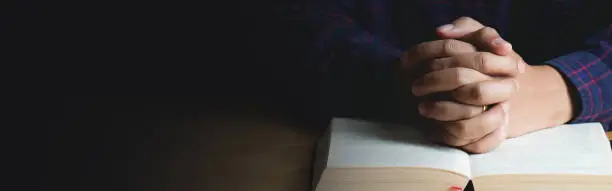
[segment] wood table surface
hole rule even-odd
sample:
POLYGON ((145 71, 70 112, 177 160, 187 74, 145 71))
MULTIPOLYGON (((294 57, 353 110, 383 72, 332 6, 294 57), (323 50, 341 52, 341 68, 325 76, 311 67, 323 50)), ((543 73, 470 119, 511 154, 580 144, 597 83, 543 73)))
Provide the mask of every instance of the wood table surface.
POLYGON ((49 186, 69 190, 97 190, 204 191, 308 191, 311 183, 311 169, 315 143, 322 134, 326 126, 311 123, 307 120, 255 104, 241 103, 234 106, 213 105, 209 103, 199 103, 181 98, 172 98, 168 101, 162 101, 158 98, 134 98, 112 98, 71 100, 72 104, 65 106, 67 122, 60 128, 53 131, 54 140, 50 147, 49 153, 54 153, 49 160, 51 166, 49 172, 62 172, 48 175, 49 186))
POLYGON ((607 132, 606 134, 608 138, 608 139, 612 141, 612 130, 611 132, 607 132))
MULTIPOLYGON (((232 191, 244 190, 257 191, 306 191, 310 188, 312 159, 315 142, 327 125, 322 122, 312 122, 280 112, 270 111, 258 105, 245 105, 238 107, 223 107, 185 101, 162 102, 156 99, 134 98, 105 99, 91 100, 70 100, 74 103, 65 106, 65 117, 70 120, 62 127, 52 131, 55 141, 51 143, 49 153, 53 153, 48 162, 55 165, 49 168, 49 172, 63 172, 49 175, 48 185, 68 190, 142 190, 161 191, 170 190, 193 191, 201 190, 232 191), (208 108, 206 112, 200 109, 208 108)), ((606 136, 612 140, 612 132, 608 132, 606 136)))

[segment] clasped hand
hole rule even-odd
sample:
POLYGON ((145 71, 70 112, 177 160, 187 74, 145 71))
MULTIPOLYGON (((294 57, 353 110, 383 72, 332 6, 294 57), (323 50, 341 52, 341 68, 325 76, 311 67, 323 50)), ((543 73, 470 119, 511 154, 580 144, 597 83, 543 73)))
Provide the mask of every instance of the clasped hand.
POLYGON ((520 91, 520 86, 516 77, 524 73, 527 65, 519 55, 512 50, 511 44, 502 39, 495 29, 484 26, 471 18, 463 17, 450 24, 437 28, 438 35, 443 39, 419 44, 404 52, 401 65, 404 71, 416 71, 416 68, 421 68, 420 73, 411 85, 411 92, 416 96, 422 98, 418 106, 419 114, 433 122, 432 133, 434 139, 446 144, 474 153, 481 153, 489 151, 497 146, 508 137, 507 131, 510 113, 508 102, 516 92, 520 91), (444 99, 433 99, 434 95, 443 95, 444 99), (482 106, 490 106, 486 111, 482 106))

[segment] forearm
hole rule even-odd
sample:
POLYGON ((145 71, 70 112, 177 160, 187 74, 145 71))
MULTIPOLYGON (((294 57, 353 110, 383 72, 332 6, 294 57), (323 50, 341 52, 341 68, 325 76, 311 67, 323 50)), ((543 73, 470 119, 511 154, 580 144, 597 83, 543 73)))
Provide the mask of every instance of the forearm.
POLYGON ((540 109, 546 112, 538 112, 533 114, 539 115, 545 125, 539 127, 544 128, 560 125, 570 121, 578 110, 579 105, 573 100, 578 99, 573 93, 572 84, 567 81, 557 70, 550 66, 544 65, 538 66, 528 67, 527 70, 533 70, 526 72, 525 76, 519 77, 519 83, 521 86, 519 90, 522 94, 522 96, 529 97, 534 100, 537 100, 537 109, 540 109))

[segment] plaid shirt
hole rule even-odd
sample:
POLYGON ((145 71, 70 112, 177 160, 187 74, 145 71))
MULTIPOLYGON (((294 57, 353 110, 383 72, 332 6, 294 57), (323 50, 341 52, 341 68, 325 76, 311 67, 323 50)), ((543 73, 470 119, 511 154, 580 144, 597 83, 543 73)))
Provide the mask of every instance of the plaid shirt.
POLYGON ((612 50, 612 21, 604 1, 553 0, 531 1, 487 0, 428 0, 406 1, 364 0, 324 0, 316 1, 310 0, 293 6, 293 11, 318 31, 312 54, 308 56, 309 62, 321 63, 324 70, 344 70, 365 67, 372 73, 387 71, 396 63, 403 50, 418 43, 435 39, 434 28, 452 21, 461 16, 468 16, 498 30, 530 64, 547 64, 553 66, 569 80, 579 95, 580 111, 571 123, 586 122, 601 122, 607 130, 612 130, 612 56, 609 55, 612 50))

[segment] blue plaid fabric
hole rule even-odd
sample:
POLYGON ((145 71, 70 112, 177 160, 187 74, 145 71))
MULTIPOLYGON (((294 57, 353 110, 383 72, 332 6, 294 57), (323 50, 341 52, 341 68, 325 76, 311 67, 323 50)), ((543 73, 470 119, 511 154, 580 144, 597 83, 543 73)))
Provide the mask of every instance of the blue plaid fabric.
POLYGON ((308 57, 308 62, 320 64, 324 72, 333 68, 352 68, 358 63, 367 65, 375 71, 389 69, 397 61, 403 50, 417 43, 435 39, 434 29, 438 26, 448 23, 461 16, 469 16, 486 25, 497 29, 530 64, 548 64, 558 69, 572 83, 580 98, 581 108, 572 123, 583 122, 602 122, 606 130, 612 130, 612 57, 610 53, 612 49, 612 17, 604 1, 553 0, 531 1, 489 0, 428 0, 406 1, 364 0, 313 0, 296 3, 292 10, 298 18, 306 22, 318 32, 314 40, 313 51, 308 57))

